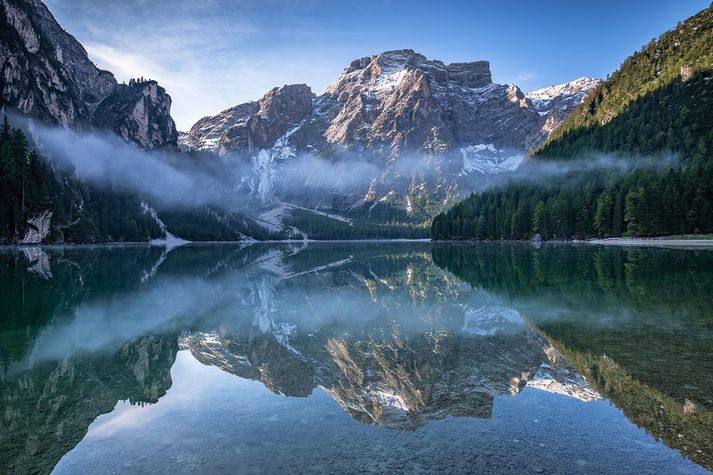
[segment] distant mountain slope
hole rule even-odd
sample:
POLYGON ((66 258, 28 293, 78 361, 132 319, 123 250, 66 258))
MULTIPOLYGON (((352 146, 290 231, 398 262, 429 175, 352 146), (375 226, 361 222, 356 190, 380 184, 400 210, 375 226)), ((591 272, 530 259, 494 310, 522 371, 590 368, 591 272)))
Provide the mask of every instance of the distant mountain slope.
POLYGON ((591 91, 603 82, 598 79, 585 77, 581 77, 573 81, 543 88, 533 91, 527 93, 526 96, 532 103, 534 107, 546 120, 543 130, 549 134, 554 130, 578 107, 591 91))
POLYGON ((582 171, 601 152, 614 153, 617 159, 629 159, 625 166, 634 169, 627 172, 606 169, 581 173, 576 171, 545 184, 511 184, 470 197, 434 219, 431 234, 436 239, 526 239, 538 234, 545 238, 563 239, 630 235, 639 236, 713 232, 713 54, 713 5, 687 20, 630 56, 608 80, 595 88, 521 169, 522 176, 534 176, 547 159, 581 159, 582 171))

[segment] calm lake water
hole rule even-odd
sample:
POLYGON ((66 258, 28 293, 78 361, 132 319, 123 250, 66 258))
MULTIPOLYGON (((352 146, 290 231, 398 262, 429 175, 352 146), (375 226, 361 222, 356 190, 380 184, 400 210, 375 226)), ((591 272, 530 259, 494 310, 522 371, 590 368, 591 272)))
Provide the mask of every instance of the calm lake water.
POLYGON ((7 250, 0 252, 0 473, 313 473, 413 472, 560 473, 708 473, 713 467, 713 251, 558 245, 387 243, 328 243, 321 244, 189 245, 173 249, 143 246, 7 250))

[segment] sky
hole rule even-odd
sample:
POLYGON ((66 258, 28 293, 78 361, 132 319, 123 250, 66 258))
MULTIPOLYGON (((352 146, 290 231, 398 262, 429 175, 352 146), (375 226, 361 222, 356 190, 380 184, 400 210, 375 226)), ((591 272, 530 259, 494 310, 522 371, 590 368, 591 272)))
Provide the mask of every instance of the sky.
POLYGON ((214 114, 245 101, 260 99, 271 87, 305 82, 318 94, 354 59, 393 49, 409 48, 444 63, 489 60, 494 82, 513 83, 527 91, 585 76, 606 78, 627 56, 655 37, 709 5, 708 0, 540 0, 481 1, 357 0, 44 0, 61 25, 84 45, 94 63, 113 72, 119 81, 141 76, 159 81, 173 98, 172 113, 179 130, 186 130, 201 117, 214 114))

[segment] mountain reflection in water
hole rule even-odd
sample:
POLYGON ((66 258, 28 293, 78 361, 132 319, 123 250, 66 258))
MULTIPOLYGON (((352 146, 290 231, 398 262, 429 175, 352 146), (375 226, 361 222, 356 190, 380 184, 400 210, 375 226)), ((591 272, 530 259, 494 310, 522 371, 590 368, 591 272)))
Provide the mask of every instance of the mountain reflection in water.
POLYGON ((83 439, 96 417, 112 412, 120 400, 140 405, 158 403, 172 385, 171 370, 179 350, 187 350, 200 363, 261 384, 275 394, 303 398, 320 388, 357 422, 408 432, 449 416, 490 419, 496 397, 518 395, 525 387, 560 394, 584 402, 608 398, 637 426, 702 466, 713 468, 713 377, 713 317, 709 302, 713 291, 713 252, 561 246, 493 245, 302 243, 295 245, 192 245, 169 250, 142 246, 52 249, 29 248, 0 254, 1 295, 0 351, 3 363, 0 437, 2 470, 12 473, 48 472, 83 439))

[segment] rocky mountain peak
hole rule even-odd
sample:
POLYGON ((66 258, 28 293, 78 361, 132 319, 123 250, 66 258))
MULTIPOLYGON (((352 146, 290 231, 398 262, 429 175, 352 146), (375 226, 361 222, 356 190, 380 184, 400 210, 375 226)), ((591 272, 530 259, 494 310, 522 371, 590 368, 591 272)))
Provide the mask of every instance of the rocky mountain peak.
MULTIPOLYGON (((550 92, 551 111, 543 109, 545 103, 537 96, 528 95, 515 85, 494 84, 488 61, 449 63, 430 59, 410 49, 399 49, 354 59, 318 97, 304 84, 272 89, 259 101, 242 104, 197 122, 181 141, 185 148, 242 154, 254 166, 254 176, 244 180, 248 195, 260 197, 262 204, 268 204, 276 195, 287 201, 294 198, 278 184, 282 164, 287 160, 298 160, 303 153, 334 158, 354 156, 343 152, 353 151, 379 168, 378 174, 365 181, 359 189, 339 198, 351 212, 366 212, 369 216, 388 215, 395 208, 400 220, 421 212, 419 204, 446 200, 467 180, 514 170, 529 152, 538 146, 588 92, 590 81, 578 80, 550 92)), ((312 207, 321 197, 304 198, 312 207)))
POLYGON ((600 79, 585 77, 581 77, 572 81, 535 90, 527 93, 526 97, 541 116, 545 117, 545 123, 542 127, 544 134, 549 135, 559 124, 565 120, 593 89, 602 83, 600 79))
POLYGON ((340 90, 342 84, 357 81, 372 82, 375 89, 395 87, 400 79, 411 71, 418 71, 439 82, 451 82, 462 87, 482 87, 492 83, 489 62, 481 61, 446 64, 437 60, 428 60, 425 56, 409 49, 387 51, 355 60, 350 63, 333 83, 326 88, 325 93, 333 93, 340 90))
POLYGON ((74 126, 87 123, 95 106, 110 94, 116 86, 116 81, 111 73, 98 69, 89 59, 85 50, 77 40, 61 28, 45 5, 38 0, 1 0, 0 5, 0 66, 3 72, 2 89, 2 103, 34 117, 57 122, 65 126, 74 126))
POLYGON ((170 114, 171 99, 163 87, 159 86, 157 82, 152 80, 148 80, 127 85, 123 84, 117 86, 109 97, 99 104, 93 117, 93 124, 99 128, 112 130, 128 142, 132 142, 146 149, 160 148, 176 144, 178 136, 174 122, 170 114))
POLYGON ((599 79, 587 77, 581 77, 572 81, 535 90, 527 93, 527 96, 538 110, 543 111, 554 105, 551 101, 571 102, 575 102, 579 103, 590 91, 603 82, 599 79))
POLYGON ((33 117, 67 127, 86 129, 93 127, 110 128, 126 139, 147 148, 161 147, 175 141, 176 133, 170 114, 170 97, 156 84, 144 87, 147 101, 142 104, 143 112, 124 103, 129 95, 125 87, 118 84, 112 73, 96 67, 81 44, 70 34, 63 30, 46 6, 39 0, 0 0, 0 69, 3 73, 0 82, 0 99, 2 104, 33 117), (138 121, 149 121, 144 124, 126 125, 138 121), (109 116, 109 112, 124 115, 109 116))
POLYGON ((312 101, 315 96, 310 87, 304 84, 293 84, 280 87, 276 87, 269 91, 258 103, 260 107, 257 115, 271 121, 281 120, 285 116, 304 116, 311 111, 312 101))

